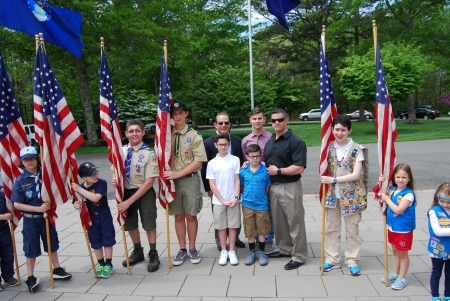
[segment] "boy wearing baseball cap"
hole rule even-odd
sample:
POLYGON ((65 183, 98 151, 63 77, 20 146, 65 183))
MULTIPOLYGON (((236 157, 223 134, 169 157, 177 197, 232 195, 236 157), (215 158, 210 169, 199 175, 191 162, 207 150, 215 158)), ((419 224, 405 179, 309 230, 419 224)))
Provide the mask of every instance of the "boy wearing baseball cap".
MULTIPOLYGON (((46 225, 44 215, 45 212, 50 209, 50 203, 41 201, 41 188, 42 184, 41 175, 41 170, 37 152, 34 147, 28 146, 21 149, 20 154, 21 165, 19 167, 23 168, 23 173, 17 178, 14 184, 11 200, 14 204, 15 209, 21 211, 23 218, 23 249, 27 262, 28 278, 26 282, 30 291, 32 294, 39 283, 39 278, 34 277, 34 269, 36 258, 41 255, 39 238, 43 243, 44 251, 48 253, 47 246, 47 242, 46 225)), ((53 278, 67 280, 73 276, 68 273, 64 269, 60 267, 57 251, 59 248, 59 242, 57 233, 54 227, 49 222, 49 226, 52 262, 54 267, 53 272, 53 278)))
MULTIPOLYGON (((115 232, 112 217, 107 198, 107 182, 103 179, 99 178, 99 172, 95 165, 90 162, 85 162, 79 165, 79 175, 84 182, 80 185, 71 182, 72 189, 86 198, 86 205, 91 217, 92 223, 91 227, 87 230, 90 242, 96 256, 98 263, 96 272, 98 277, 103 278, 110 278, 114 271, 112 263, 113 246, 115 245, 115 232)), ((81 206, 80 201, 74 201, 74 207, 78 210, 81 206)))

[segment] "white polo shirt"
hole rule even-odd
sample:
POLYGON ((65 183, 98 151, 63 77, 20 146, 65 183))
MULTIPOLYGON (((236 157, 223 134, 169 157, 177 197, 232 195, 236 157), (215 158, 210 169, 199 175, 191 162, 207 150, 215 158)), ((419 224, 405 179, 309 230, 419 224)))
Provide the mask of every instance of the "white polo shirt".
MULTIPOLYGON (((240 161, 238 157, 228 154, 222 158, 217 155, 215 158, 208 162, 206 175, 206 179, 214 179, 217 188, 222 197, 226 200, 234 201, 236 195, 235 186, 235 182, 236 174, 239 175, 240 167, 240 161)), ((217 197, 213 194, 212 203, 215 205, 223 205, 217 197)))

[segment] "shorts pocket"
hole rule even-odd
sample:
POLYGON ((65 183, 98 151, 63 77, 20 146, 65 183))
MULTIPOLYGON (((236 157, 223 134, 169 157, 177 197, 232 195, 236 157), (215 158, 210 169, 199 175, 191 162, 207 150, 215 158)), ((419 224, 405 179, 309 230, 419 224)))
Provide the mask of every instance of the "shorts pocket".
POLYGON ((203 207, 203 196, 202 194, 198 194, 196 197, 197 203, 196 213, 199 214, 203 207))

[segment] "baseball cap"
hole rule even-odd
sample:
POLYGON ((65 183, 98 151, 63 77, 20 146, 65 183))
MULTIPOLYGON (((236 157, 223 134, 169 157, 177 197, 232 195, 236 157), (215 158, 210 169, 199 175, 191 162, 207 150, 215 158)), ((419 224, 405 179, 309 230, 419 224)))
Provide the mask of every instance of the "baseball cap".
POLYGON ((95 165, 93 163, 89 162, 85 162, 81 164, 80 163, 78 173, 81 178, 84 177, 88 177, 92 176, 97 169, 95 165))
POLYGON ((22 148, 20 151, 20 160, 22 161, 27 158, 37 158, 38 156, 36 149, 37 148, 35 148, 31 146, 29 146, 22 148))
POLYGON ((173 110, 181 109, 185 111, 187 111, 187 109, 186 105, 182 102, 177 102, 173 103, 170 107, 170 111, 175 111, 173 110))

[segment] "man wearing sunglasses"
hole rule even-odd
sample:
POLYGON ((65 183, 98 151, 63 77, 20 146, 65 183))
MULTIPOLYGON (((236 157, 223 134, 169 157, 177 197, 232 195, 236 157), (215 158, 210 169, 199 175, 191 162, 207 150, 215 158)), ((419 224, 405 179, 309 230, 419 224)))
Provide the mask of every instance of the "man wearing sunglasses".
POLYGON ((305 222, 304 218, 305 214, 303 203, 303 193, 301 179, 301 175, 306 167, 306 146, 303 140, 294 134, 287 126, 289 120, 286 113, 282 108, 271 111, 271 122, 275 132, 265 146, 265 159, 267 170, 271 176, 272 184, 269 194, 269 200, 272 213, 275 232, 275 242, 276 246, 273 251, 268 257, 273 258, 290 257, 291 259, 285 266, 286 270, 296 269, 305 263, 308 254, 305 222))
MULTIPOLYGON (((217 114, 216 118, 213 124, 216 129, 216 134, 204 140, 204 144, 208 162, 204 162, 203 163, 201 173, 204 188, 210 198, 212 198, 213 194, 210 187, 209 181, 206 177, 206 173, 207 167, 209 161, 215 158, 219 150, 214 145, 215 138, 217 134, 228 134, 230 138, 231 145, 228 150, 229 153, 239 158, 241 166, 244 161, 244 157, 241 146, 242 142, 241 138, 236 136, 229 133, 231 126, 230 118, 228 114, 224 112, 217 114)), ((237 230, 236 246, 240 248, 245 248, 245 244, 239 239, 239 236, 241 228, 239 227, 237 230)), ((215 231, 215 237, 218 250, 221 251, 221 247, 217 229, 215 231)))

